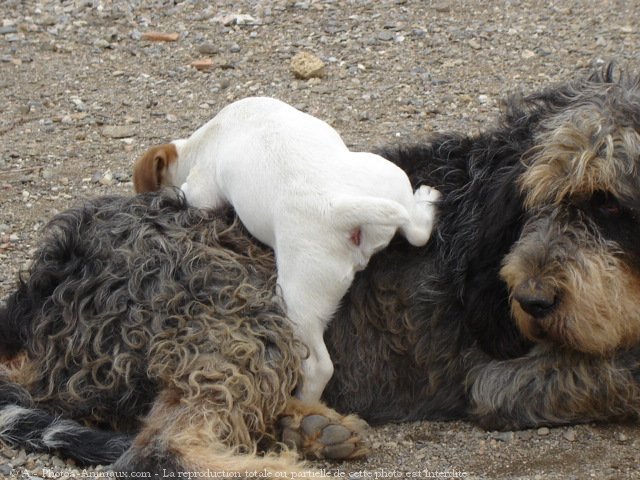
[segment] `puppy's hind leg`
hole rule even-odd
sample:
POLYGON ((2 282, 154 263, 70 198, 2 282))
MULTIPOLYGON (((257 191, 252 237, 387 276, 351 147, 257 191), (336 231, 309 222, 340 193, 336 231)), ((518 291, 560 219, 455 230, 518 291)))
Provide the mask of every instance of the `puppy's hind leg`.
POLYGON ((423 185, 417 189, 414 195, 414 205, 410 215, 410 220, 400 227, 401 232, 410 243, 415 246, 424 246, 430 238, 436 215, 436 208, 435 203, 439 200, 441 196, 440 192, 433 188, 423 185))

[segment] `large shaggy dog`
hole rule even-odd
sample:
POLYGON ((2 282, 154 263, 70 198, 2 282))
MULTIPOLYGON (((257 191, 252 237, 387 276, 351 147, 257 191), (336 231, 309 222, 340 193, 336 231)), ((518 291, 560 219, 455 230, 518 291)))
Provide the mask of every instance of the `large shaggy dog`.
MULTIPOLYGON (((328 404, 342 412, 356 412, 370 422, 466 418, 487 428, 510 429, 591 421, 637 421, 640 417, 640 152, 640 81, 607 70, 527 97, 510 98, 499 125, 475 136, 441 135, 424 145, 386 150, 383 154, 406 170, 415 187, 428 183, 443 192, 437 229, 429 245, 418 249, 396 240, 356 278, 326 336, 337 369, 325 395, 328 404)), ((290 399, 304 351, 274 300, 274 265, 270 253, 253 242, 230 213, 192 210, 169 194, 100 199, 55 217, 28 276, 9 299, 0 319, 0 352, 8 357, 26 350, 25 364, 7 372, 0 387, 0 435, 6 442, 43 450, 55 450, 87 462, 116 460, 116 470, 244 470, 254 467, 292 470, 298 467, 286 453, 274 452, 279 437, 313 457, 348 458, 362 454, 357 419, 341 417, 321 405, 303 405, 290 399)))

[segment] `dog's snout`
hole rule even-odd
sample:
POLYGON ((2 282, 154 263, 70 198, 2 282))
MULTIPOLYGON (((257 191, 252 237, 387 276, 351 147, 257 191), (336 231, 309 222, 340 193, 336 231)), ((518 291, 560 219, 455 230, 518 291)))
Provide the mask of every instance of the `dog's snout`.
POLYGON ((557 292, 552 288, 546 286, 538 280, 531 279, 522 283, 515 288, 513 294, 514 299, 518 302, 523 310, 534 318, 539 319, 544 317, 550 313, 555 307, 557 303, 557 292))

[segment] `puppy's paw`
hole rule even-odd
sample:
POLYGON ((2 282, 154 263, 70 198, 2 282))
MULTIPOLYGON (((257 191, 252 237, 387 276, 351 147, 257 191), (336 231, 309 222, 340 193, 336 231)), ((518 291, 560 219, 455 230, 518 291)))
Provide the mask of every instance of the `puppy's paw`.
POLYGON ((442 195, 439 191, 434 188, 425 185, 421 185, 414 193, 414 197, 417 203, 422 204, 431 204, 435 202, 440 199, 442 195))
POLYGON ((360 458, 365 456, 368 451, 360 435, 367 427, 366 423, 355 415, 343 416, 321 404, 306 404, 293 399, 280 420, 280 426, 282 430, 282 441, 289 446, 297 449, 300 454, 309 459, 320 459, 343 460, 360 458))

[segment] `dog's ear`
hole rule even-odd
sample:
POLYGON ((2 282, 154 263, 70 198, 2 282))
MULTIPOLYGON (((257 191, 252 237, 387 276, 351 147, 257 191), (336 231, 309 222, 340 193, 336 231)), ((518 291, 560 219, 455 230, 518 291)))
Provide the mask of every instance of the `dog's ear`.
POLYGON ((134 166, 133 177, 134 188, 137 193, 141 193, 159 190, 163 186, 170 182, 168 170, 171 164, 177 160, 177 151, 175 145, 171 144, 164 144, 151 148, 140 157, 134 166))

